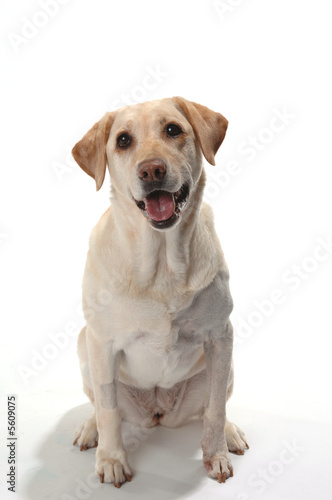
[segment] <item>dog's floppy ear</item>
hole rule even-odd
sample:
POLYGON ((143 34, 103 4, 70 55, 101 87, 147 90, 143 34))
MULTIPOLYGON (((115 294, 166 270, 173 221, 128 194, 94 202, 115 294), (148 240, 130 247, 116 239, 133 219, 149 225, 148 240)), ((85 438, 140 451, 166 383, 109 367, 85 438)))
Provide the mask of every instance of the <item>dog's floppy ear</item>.
POLYGON ((103 183, 105 175, 107 159, 106 152, 106 145, 110 132, 111 127, 114 120, 114 113, 108 112, 96 123, 92 127, 74 147, 72 150, 72 154, 75 160, 82 169, 96 181, 96 189, 99 190, 103 183))
POLYGON ((228 124, 227 119, 222 115, 209 109, 209 108, 191 101, 189 101, 181 97, 173 97, 173 100, 178 108, 187 118, 194 130, 205 158, 211 165, 215 165, 214 157, 220 146, 225 136, 228 124))

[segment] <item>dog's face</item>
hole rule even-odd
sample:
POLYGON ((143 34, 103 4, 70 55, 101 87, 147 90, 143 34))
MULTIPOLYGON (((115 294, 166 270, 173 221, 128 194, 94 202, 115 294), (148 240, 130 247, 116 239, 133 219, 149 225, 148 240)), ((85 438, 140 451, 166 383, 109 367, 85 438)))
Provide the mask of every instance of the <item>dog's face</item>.
POLYGON ((163 230, 173 227, 180 219, 182 212, 194 201, 193 196, 202 171, 201 150, 209 163, 214 164, 214 156, 226 133, 227 121, 223 116, 201 105, 187 101, 183 98, 175 97, 128 106, 107 114, 93 127, 73 149, 73 156, 79 165, 96 180, 97 190, 102 186, 107 162, 108 163, 113 189, 135 206, 155 229, 163 230))
POLYGON ((179 219, 189 199, 191 192, 201 173, 200 151, 196 148, 193 128, 185 117, 175 106, 171 100, 167 101, 163 100, 158 102, 149 102, 125 108, 117 112, 111 130, 106 149, 113 187, 132 200, 155 229, 164 229, 172 227, 179 219))

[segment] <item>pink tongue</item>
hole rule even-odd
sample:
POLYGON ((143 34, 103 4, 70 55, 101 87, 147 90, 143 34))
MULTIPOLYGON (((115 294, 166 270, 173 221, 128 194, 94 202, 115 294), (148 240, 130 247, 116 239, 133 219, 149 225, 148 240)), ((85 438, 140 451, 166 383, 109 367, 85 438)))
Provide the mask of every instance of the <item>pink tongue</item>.
POLYGON ((163 192, 155 192, 148 196, 145 203, 147 210, 152 220, 157 221, 161 221, 169 219, 172 215, 174 211, 174 204, 173 197, 171 193, 163 192))

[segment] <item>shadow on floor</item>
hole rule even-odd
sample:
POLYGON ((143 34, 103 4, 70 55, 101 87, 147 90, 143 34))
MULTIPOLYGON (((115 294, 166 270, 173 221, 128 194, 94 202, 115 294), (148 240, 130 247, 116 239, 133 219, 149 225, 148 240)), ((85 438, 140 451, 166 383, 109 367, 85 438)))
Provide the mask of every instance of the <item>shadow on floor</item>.
MULTIPOLYGON (((169 429, 162 427, 150 429, 141 429, 125 422, 122 429, 125 446, 128 452, 129 461, 134 473, 132 481, 121 486, 121 500, 140 497, 147 499, 170 500, 189 495, 191 491, 196 490, 201 482, 206 480, 206 474, 202 464, 200 444, 202 433, 202 422, 195 422, 177 429, 169 429)), ((95 448, 80 453, 78 446, 72 446, 75 429, 83 420, 91 415, 91 404, 85 404, 71 410, 62 416, 53 432, 45 438, 37 456, 42 466, 36 470, 31 470, 29 475, 21 483, 26 498, 33 500, 55 499, 64 500, 107 499, 119 491, 109 484, 100 484, 94 474, 94 462, 95 448)))

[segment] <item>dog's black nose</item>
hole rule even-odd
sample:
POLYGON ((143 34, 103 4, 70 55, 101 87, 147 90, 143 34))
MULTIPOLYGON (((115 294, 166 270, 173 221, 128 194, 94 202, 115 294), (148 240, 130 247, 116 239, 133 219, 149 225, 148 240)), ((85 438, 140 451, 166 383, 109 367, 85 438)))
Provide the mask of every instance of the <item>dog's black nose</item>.
POLYGON ((144 182, 150 182, 154 181, 161 180, 165 177, 166 173, 166 166, 164 161, 159 159, 150 160, 144 161, 138 165, 138 174, 140 179, 144 182))

